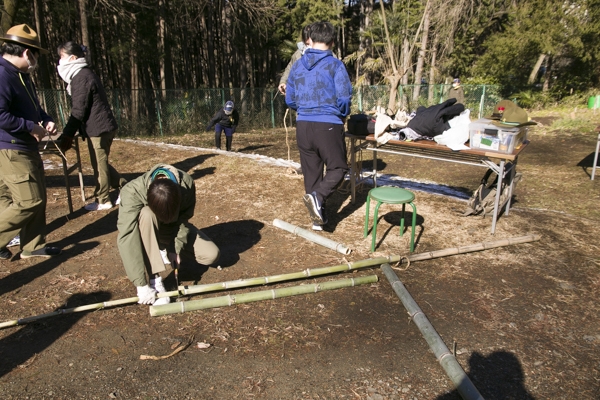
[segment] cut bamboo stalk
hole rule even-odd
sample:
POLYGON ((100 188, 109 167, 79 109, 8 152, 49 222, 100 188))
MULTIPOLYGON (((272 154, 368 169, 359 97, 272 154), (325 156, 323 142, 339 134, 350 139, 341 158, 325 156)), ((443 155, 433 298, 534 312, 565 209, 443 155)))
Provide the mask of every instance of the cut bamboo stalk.
MULTIPOLYGON (((181 294, 190 295, 244 287, 263 285, 273 283, 306 278, 376 266, 386 263, 399 263, 425 260, 447 256, 479 251, 516 244, 526 243, 540 240, 540 235, 528 235, 524 236, 502 239, 465 246, 423 253, 414 254, 407 256, 394 255, 386 257, 371 258, 328 267, 315 268, 297 272, 264 277, 245 279, 208 284, 188 286, 179 286, 179 290, 162 293, 158 293, 157 297, 173 297, 181 294)), ((0 323, 0 329, 23 324, 63 314, 102 309, 117 306, 138 303, 138 296, 59 310, 48 313, 0 323)))
POLYGON ((427 317, 394 272, 389 264, 383 264, 381 268, 402 303, 429 345, 436 358, 449 377, 462 398, 466 400, 482 400, 484 399, 443 341, 427 317))
POLYGON ((253 292, 236 295, 230 295, 204 299, 180 302, 157 306, 150 306, 150 316, 159 316, 199 310, 204 309, 222 307, 273 299, 317 292, 355 286, 377 282, 379 278, 375 275, 339 280, 314 284, 310 284, 276 289, 253 292))
POLYGON ((345 255, 349 255, 351 253, 351 249, 344 245, 319 235, 315 233, 278 219, 273 220, 273 225, 296 235, 304 238, 310 241, 328 248, 345 255))

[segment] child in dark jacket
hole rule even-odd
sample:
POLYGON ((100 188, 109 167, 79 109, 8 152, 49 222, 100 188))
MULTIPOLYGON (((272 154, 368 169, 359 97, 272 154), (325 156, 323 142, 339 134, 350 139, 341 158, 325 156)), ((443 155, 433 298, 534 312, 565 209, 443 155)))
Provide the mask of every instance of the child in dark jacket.
POLYGON ((209 122, 205 130, 208 131, 215 125, 215 145, 217 149, 221 150, 221 132, 225 131, 226 141, 226 150, 231 152, 232 138, 239 121, 239 116, 238 112, 234 107, 234 101, 227 101, 224 107, 217 112, 209 122))

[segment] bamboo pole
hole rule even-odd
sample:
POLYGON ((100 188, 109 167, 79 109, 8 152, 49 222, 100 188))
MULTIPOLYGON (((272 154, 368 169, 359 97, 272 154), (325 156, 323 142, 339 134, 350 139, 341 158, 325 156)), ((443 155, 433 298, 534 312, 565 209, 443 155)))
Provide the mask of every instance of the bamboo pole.
MULTIPOLYGON (((465 246, 403 256, 395 255, 361 260, 333 266, 310 269, 298 272, 270 276, 191 286, 179 286, 179 290, 161 293, 156 297, 173 297, 181 294, 190 295, 251 286, 255 286, 298 279, 300 279, 376 266, 386 263, 398 263, 419 261, 447 256, 479 251, 516 244, 520 244, 540 240, 540 235, 529 235, 525 236, 502 239, 465 246)), ((138 297, 131 297, 122 299, 58 310, 48 313, 0 323, 0 329, 23 324, 59 315, 85 311, 98 310, 111 307, 138 303, 138 297)))
POLYGON ((273 225, 280 228, 304 238, 315 243, 336 251, 342 254, 347 255, 351 254, 351 249, 344 245, 319 235, 315 233, 296 226, 287 222, 277 219, 273 220, 273 225))
POLYGON ((347 287, 352 287, 365 284, 373 283, 378 281, 377 275, 345 279, 320 283, 295 286, 291 287, 253 292, 236 295, 229 295, 211 298, 173 303, 156 306, 150 306, 150 316, 159 316, 199 310, 204 309, 222 307, 259 301, 299 295, 337 289, 347 287))
POLYGON ((443 341, 431 323, 394 272, 389 264, 383 264, 381 268, 389 282, 414 322, 428 343, 436 358, 451 380, 463 399, 468 400, 482 400, 484 399, 443 341))

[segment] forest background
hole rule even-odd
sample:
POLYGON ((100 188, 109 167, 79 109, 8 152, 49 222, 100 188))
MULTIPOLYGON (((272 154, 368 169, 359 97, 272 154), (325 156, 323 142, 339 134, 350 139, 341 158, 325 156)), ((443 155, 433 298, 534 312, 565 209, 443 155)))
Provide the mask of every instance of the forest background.
MULTIPOLYGON (((525 107, 544 107, 574 96, 580 101, 593 94, 600 81, 600 0, 405 0, 401 1, 347 0, 61 0, 2 0, 1 34, 14 25, 27 22, 38 31, 42 45, 52 53, 42 59, 34 77, 39 89, 65 90, 56 70, 57 61, 56 46, 68 40, 74 40, 88 46, 88 59, 108 90, 150 91, 163 100, 174 90, 185 98, 188 90, 225 88, 245 91, 268 87, 274 95, 280 75, 295 49, 303 26, 314 21, 329 20, 337 28, 336 56, 346 63, 355 91, 376 85, 385 86, 389 92, 388 109, 394 110, 402 105, 402 96, 417 99, 427 87, 431 103, 435 84, 450 84, 452 77, 460 77, 465 85, 497 85, 501 97, 510 97, 525 107), (401 89, 408 86, 412 86, 410 92, 401 89)), ((158 111, 157 98, 126 98, 129 120, 145 112, 148 116, 158 111)))

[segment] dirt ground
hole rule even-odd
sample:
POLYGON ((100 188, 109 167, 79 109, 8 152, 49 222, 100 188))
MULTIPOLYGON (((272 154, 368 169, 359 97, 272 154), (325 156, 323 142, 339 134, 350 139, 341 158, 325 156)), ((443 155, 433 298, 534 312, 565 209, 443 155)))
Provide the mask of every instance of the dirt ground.
MULTIPOLYGON (((147 306, 137 304, 58 316, 0 330, 0 396, 4 399, 393 399, 460 399, 451 383, 380 269, 375 268, 281 284, 191 296, 196 299, 376 274, 380 281, 369 285, 152 318, 147 306), (168 355, 176 346, 190 342, 188 349, 163 360, 140 360, 140 355, 168 355), (211 345, 198 349, 198 342, 211 345)), ((485 399, 600 399, 600 306, 597 299, 600 288, 600 178, 588 179, 597 134, 576 129, 552 129, 553 115, 544 115, 518 165, 524 177, 515 190, 514 209, 499 219, 495 236, 490 234, 490 218, 461 217, 465 197, 477 187, 483 169, 387 155, 378 161, 384 172, 424 183, 424 191, 416 191, 417 237, 415 253, 419 253, 532 234, 542 237, 536 242, 412 263, 394 270, 481 393, 485 399), (447 185, 464 194, 463 198, 435 194, 436 185, 447 185)), ((237 132, 232 153, 211 150, 212 136, 206 133, 155 140, 116 140, 111 153, 111 162, 129 181, 159 162, 167 162, 189 172, 196 180, 198 200, 192 223, 209 235, 222 250, 219 268, 184 263, 179 278, 186 286, 293 272, 382 256, 408 254, 409 235, 398 238, 399 208, 382 206, 376 253, 370 254, 370 238, 363 238, 366 190, 364 186, 353 205, 345 185, 329 199, 330 221, 322 235, 353 249, 348 257, 272 226, 275 217, 304 228, 311 226, 302 199, 302 177, 291 168, 267 161, 288 158, 285 131, 237 132)), ((71 177, 75 213, 68 214, 65 189, 56 157, 48 159, 48 240, 65 251, 53 260, 19 259, 17 246, 11 261, 0 261, 0 322, 51 312, 58 309, 135 296, 135 287, 127 280, 116 245, 118 208, 102 212, 83 212, 75 175, 71 177)), ((92 194, 92 180, 86 148, 82 152, 87 197, 92 194)), ((292 130, 289 137, 291 160, 299 161, 292 130)), ((172 273, 166 279, 167 290, 176 289, 172 273)))

